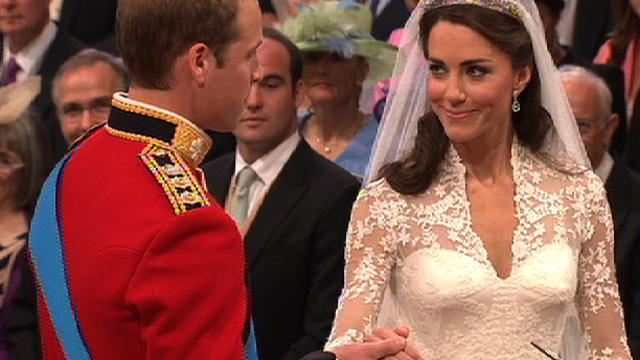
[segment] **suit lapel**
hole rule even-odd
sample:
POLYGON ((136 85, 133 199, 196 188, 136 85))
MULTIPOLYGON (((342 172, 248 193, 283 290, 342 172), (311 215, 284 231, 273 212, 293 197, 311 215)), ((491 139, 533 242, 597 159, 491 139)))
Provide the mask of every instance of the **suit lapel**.
POLYGON ((76 15, 81 5, 78 0, 63 0, 59 21, 63 26, 65 28, 69 28, 73 19, 75 19, 75 15, 76 15))
POLYGON ((305 177, 311 157, 312 151, 307 143, 302 139, 276 178, 264 199, 259 209, 245 236, 245 242, 250 246, 250 266, 254 267, 266 245, 272 241, 271 235, 291 212, 301 196, 305 193, 308 187, 305 183, 305 177))

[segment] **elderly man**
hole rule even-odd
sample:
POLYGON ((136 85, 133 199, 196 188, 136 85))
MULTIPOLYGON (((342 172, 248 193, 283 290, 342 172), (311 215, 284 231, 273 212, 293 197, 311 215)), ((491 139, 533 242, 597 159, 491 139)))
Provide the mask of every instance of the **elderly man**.
POLYGON ((256 50, 262 40, 259 5, 253 0, 126 0, 119 3, 117 22, 119 49, 131 78, 130 92, 114 94, 107 125, 87 135, 56 166, 43 187, 30 231, 30 251, 40 292, 40 322, 44 355, 48 360, 64 359, 125 360, 240 359, 244 357, 248 326, 248 305, 243 242, 233 221, 206 191, 198 167, 211 144, 203 129, 229 131, 234 128, 251 83, 257 79, 256 50))
POLYGON ((608 151, 613 134, 619 122, 619 117, 611 112, 611 95, 607 86, 603 80, 588 70, 575 66, 566 66, 561 68, 562 81, 577 122, 587 153, 594 171, 604 182, 615 225, 615 255, 617 275, 622 303, 624 308, 625 321, 630 347, 635 359, 640 355, 640 279, 638 275, 640 271, 640 177, 628 168, 621 157, 612 158, 608 151))
POLYGON ((127 72, 120 60, 109 54, 93 49, 85 49, 68 60, 58 71, 53 83, 53 97, 63 135, 70 145, 85 132, 92 127, 107 120, 111 106, 111 98, 114 93, 126 89, 127 72))
POLYGON ((81 50, 84 46, 50 20, 49 11, 50 0, 13 0, 11 1, 0 1, 0 30, 3 34, 2 41, 2 67, 0 81, 3 85, 21 81, 32 75, 42 75, 42 89, 39 97, 35 99, 34 104, 36 112, 43 122, 46 135, 45 158, 50 166, 61 157, 68 147, 60 129, 51 95, 51 86, 52 80, 58 68, 71 56, 81 50))

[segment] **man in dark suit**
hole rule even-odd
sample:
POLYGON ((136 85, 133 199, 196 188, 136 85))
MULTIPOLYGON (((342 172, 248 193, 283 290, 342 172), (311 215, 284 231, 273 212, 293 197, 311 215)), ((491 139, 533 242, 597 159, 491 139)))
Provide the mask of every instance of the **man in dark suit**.
POLYGON ((594 171, 604 182, 614 222, 616 272, 625 318, 625 322, 630 348, 635 359, 640 355, 640 276, 640 204, 640 176, 628 168, 621 157, 612 158, 607 151, 616 127, 619 122, 619 117, 611 111, 611 95, 607 86, 601 78, 586 69, 574 66, 561 68, 562 81, 581 133, 582 138, 594 171))
POLYGON ((208 186, 218 202, 224 205, 245 232, 245 243, 248 248, 251 286, 251 308, 259 359, 266 360, 299 359, 307 353, 321 349, 329 334, 343 281, 345 236, 352 204, 360 187, 359 182, 347 172, 315 152, 299 134, 296 113, 297 104, 302 101, 301 56, 296 46, 275 30, 265 29, 264 42, 258 50, 257 56, 261 71, 260 79, 253 83, 239 122, 233 132, 238 142, 236 152, 217 159, 203 166, 208 186))
POLYGON ((387 41, 394 29, 403 28, 410 15, 408 3, 412 4, 416 1, 408 0, 371 0, 370 5, 374 19, 372 25, 371 34, 376 40, 387 41))
POLYGON ((88 45, 113 54, 117 53, 115 42, 115 27, 117 4, 118 0, 56 0, 60 2, 60 12, 57 18, 60 28, 64 29, 73 36, 84 43, 88 45))
POLYGON ((614 1, 592 0, 574 0, 577 1, 574 17, 575 16, 572 45, 575 50, 577 55, 586 59, 593 59, 597 53, 599 48, 606 40, 609 33, 613 30, 615 22, 614 9, 613 5, 614 1))
POLYGON ((42 121, 46 139, 45 154, 45 159, 50 167, 59 159, 66 150, 67 144, 61 132, 51 94, 51 84, 57 70, 68 58, 82 49, 84 45, 72 37, 50 20, 48 0, 18 0, 0 3, 0 30, 3 34, 2 43, 3 50, 2 63, 2 85, 22 80, 33 75, 42 75, 42 87, 40 95, 34 100, 33 105, 42 121))

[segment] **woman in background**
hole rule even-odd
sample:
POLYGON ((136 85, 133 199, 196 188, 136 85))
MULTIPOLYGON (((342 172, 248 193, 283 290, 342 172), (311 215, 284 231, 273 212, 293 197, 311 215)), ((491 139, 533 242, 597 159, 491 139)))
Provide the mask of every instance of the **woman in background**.
POLYGON ((0 88, 0 321, 0 360, 28 360, 40 358, 38 335, 36 295, 30 266, 27 257, 27 241, 31 216, 43 178, 41 156, 38 135, 34 126, 38 123, 29 115, 28 106, 40 90, 40 77, 35 77, 16 84, 0 88))
POLYGON ((300 127, 303 135, 307 141, 315 150, 361 179, 366 169, 378 126, 377 121, 372 121, 368 107, 361 101, 363 93, 372 97, 372 87, 375 82, 387 78, 392 70, 396 52, 396 47, 372 38, 370 32, 373 16, 368 8, 353 1, 344 1, 323 1, 304 7, 298 16, 289 20, 283 24, 282 31, 296 44, 303 54, 303 80, 306 92, 311 104, 311 112, 302 117, 300 127))

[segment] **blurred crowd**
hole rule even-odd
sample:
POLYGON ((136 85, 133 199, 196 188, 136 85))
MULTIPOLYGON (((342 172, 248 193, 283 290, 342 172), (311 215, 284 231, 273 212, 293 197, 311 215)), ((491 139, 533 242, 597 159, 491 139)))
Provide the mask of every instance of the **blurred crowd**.
MULTIPOLYGON (((251 254, 251 268, 253 314, 259 338, 266 339, 259 350, 262 359, 294 359, 320 348, 328 335, 342 284, 344 239, 352 205, 365 172, 393 79, 391 75, 398 45, 402 42, 404 24, 417 4, 417 0, 318 1, 260 0, 266 47, 258 53, 263 76, 253 85, 237 128, 231 133, 208 132, 215 142, 202 167, 208 184, 219 203, 229 201, 230 182, 235 184, 245 163, 253 163, 258 181, 249 182, 249 205, 236 220, 248 223, 244 234, 261 249, 273 237, 310 238, 303 248, 280 246, 277 256, 261 253, 251 254), (322 180, 315 194, 307 197, 299 189, 306 176, 322 180), (286 220, 287 206, 295 208, 301 219, 286 220), (272 224, 283 223, 286 229, 269 236, 272 224), (266 119, 276 119, 268 126, 259 124, 266 119)), ((116 47, 116 0, 0 0, 0 29, 2 36, 0 107, 0 359, 40 359, 36 290, 27 255, 29 224, 39 190, 46 175, 74 142, 80 141, 108 119, 113 93, 127 91, 129 79, 116 47)), ((640 76, 640 0, 536 0, 544 28, 549 52, 558 68, 593 170, 605 184, 614 220, 616 264, 630 347, 635 358, 640 359, 640 174, 640 76)))

